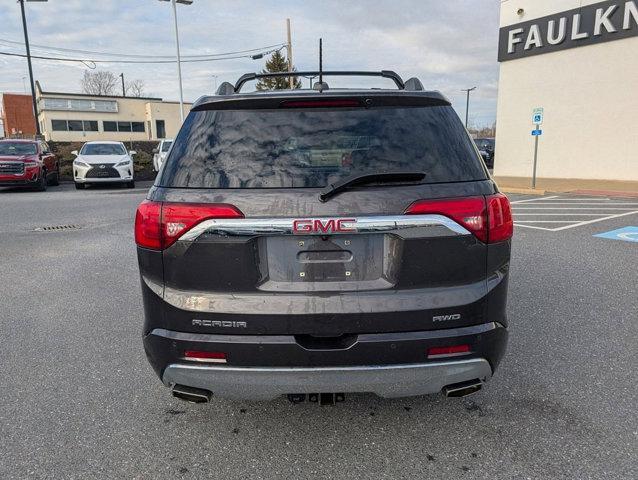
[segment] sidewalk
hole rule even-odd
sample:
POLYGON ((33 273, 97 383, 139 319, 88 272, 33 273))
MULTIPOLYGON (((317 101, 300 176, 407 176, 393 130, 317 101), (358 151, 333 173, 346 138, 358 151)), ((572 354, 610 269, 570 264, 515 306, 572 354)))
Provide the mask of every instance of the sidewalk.
POLYGON ((536 189, 531 189, 531 178, 525 177, 502 177, 498 176, 494 177, 498 184, 500 189, 505 193, 509 193, 532 194, 541 195, 547 192, 557 192, 596 196, 638 197, 638 182, 628 181, 595 180, 583 179, 568 179, 538 178, 536 182, 536 189))

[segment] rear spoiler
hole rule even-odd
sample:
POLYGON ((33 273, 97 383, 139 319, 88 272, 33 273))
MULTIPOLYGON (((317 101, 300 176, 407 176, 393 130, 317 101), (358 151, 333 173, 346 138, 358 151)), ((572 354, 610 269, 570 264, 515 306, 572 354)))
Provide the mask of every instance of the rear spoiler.
MULTIPOLYGON (((339 106, 346 108, 402 107, 451 106, 449 100, 439 92, 413 92, 372 90, 368 91, 324 91, 324 93, 308 91, 300 91, 292 95, 290 90, 276 90, 271 92, 260 94, 238 94, 226 96, 213 96, 200 98, 190 111, 229 110, 279 109, 295 107, 303 108, 304 104, 317 103, 330 103, 329 100, 354 101, 339 106)), ((337 106, 332 104, 329 108, 337 106)))

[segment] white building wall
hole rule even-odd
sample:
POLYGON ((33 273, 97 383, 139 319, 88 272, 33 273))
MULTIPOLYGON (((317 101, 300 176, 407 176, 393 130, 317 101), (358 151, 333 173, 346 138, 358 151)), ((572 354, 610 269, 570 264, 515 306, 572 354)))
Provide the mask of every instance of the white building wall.
MULTIPOLYGON (((542 178, 585 179, 638 181, 638 36, 503 62, 500 64, 495 165, 494 175, 498 177, 531 177, 533 162, 532 110, 537 107, 544 107, 543 135, 539 139, 537 177, 542 178)), ((529 20, 599 2, 584 0, 504 0, 501 4, 501 27, 529 20), (521 17, 516 13, 521 8, 525 10, 521 17)))

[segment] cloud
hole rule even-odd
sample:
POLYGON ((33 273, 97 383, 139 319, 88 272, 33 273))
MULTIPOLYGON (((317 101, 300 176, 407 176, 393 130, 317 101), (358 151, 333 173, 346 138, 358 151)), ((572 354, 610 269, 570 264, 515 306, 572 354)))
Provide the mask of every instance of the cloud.
MULTIPOLYGON (((450 98, 462 118, 465 114, 465 97, 460 89, 479 86, 473 94, 470 118, 475 125, 490 125, 495 118, 498 65, 496 61, 499 1, 495 0, 348 0, 297 1, 195 0, 191 6, 178 5, 180 40, 183 55, 209 54, 248 49, 285 41, 285 18, 290 17, 293 25, 294 62, 298 69, 317 69, 318 37, 324 38, 324 68, 372 70, 393 69, 405 77, 418 76, 429 89, 438 89, 450 98)), ((32 44, 76 49, 137 54, 173 55, 175 51, 172 11, 169 3, 155 0, 115 0, 90 2, 90 8, 85 0, 52 0, 46 3, 26 3, 32 44)), ((242 73, 261 70, 264 62, 244 58, 216 62, 183 64, 184 97, 191 100, 213 91, 213 74, 218 76, 218 81, 235 81, 242 73)), ((98 67, 144 80, 148 93, 170 99, 178 98, 176 64, 148 65, 111 64, 98 67)), ((34 74, 46 90, 79 91, 83 65, 34 60, 34 74)), ((27 75, 26 63, 23 58, 0 57, 0 91, 23 91, 23 76, 27 75)), ((0 38, 15 41, 23 41, 19 5, 3 1, 0 11, 3 27, 0 38)), ((0 43, 0 51, 20 51, 20 47, 9 48, 0 43)), ((340 84, 353 86, 353 80, 345 80, 340 84)))

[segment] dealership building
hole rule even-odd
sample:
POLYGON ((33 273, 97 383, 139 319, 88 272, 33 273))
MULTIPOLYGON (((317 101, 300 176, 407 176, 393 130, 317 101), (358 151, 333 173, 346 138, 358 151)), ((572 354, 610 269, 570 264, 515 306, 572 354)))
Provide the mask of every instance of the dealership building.
MULTIPOLYGON (((167 102, 160 98, 93 95, 74 93, 44 91, 39 82, 36 82, 36 97, 38 109, 38 119, 43 136, 49 141, 78 142, 97 140, 138 141, 172 138, 176 135, 181 125, 179 102, 167 102)), ((31 96, 18 94, 3 94, 2 99, 2 113, 5 135, 29 137, 35 133, 35 126, 31 96)), ((191 103, 184 103, 184 117, 191 108, 191 103)))
POLYGON ((537 187, 550 189, 571 186, 578 188, 600 188, 602 184, 611 189, 638 190, 638 1, 617 0, 600 2, 581 0, 501 0, 498 60, 500 64, 495 162, 494 175, 503 185, 529 187, 534 171, 535 149, 537 187))

